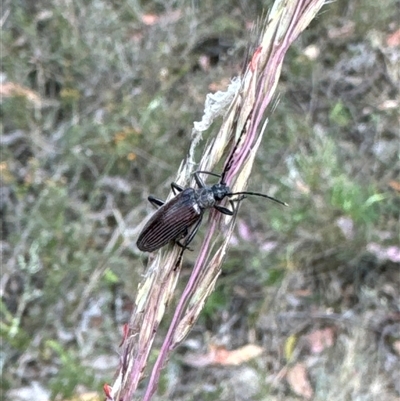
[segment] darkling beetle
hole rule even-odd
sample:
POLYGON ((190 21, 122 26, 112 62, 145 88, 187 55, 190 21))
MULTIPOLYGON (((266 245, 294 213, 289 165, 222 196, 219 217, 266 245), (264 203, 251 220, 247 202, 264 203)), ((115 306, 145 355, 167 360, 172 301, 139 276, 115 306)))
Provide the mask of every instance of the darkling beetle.
POLYGON ((141 251, 148 252, 154 251, 173 241, 183 248, 186 249, 199 229, 204 213, 206 209, 214 208, 223 214, 232 216, 235 211, 235 207, 234 202, 238 202, 244 199, 248 195, 252 195, 267 198, 283 205, 287 205, 286 203, 264 194, 253 192, 240 192, 232 193, 230 187, 224 183, 224 173, 220 182, 211 186, 207 186, 199 175, 206 174, 218 177, 222 177, 220 175, 205 171, 196 171, 194 175, 198 190, 190 187, 185 189, 175 183, 171 183, 171 187, 176 196, 167 203, 150 195, 148 199, 151 203, 159 208, 152 216, 146 224, 141 232, 137 241, 137 246, 141 251), (238 198, 229 200, 232 210, 217 204, 226 197, 231 197, 235 195, 240 195, 238 198), (179 242, 184 238, 184 242, 179 242))

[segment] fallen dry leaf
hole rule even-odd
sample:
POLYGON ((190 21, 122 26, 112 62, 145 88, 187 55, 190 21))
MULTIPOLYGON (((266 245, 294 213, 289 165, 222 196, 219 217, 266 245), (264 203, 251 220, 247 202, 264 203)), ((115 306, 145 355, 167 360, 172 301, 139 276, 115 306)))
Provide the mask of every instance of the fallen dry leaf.
POLYGON ((312 295, 312 291, 309 289, 301 289, 293 291, 293 295, 297 297, 310 297, 312 295))
POLYGON ((399 356, 400 356, 400 340, 397 340, 393 342, 392 346, 395 353, 399 356))
POLYGON ((36 105, 40 106, 40 97, 34 92, 28 88, 25 87, 11 82, 5 82, 0 85, 0 96, 9 97, 19 96, 24 97, 28 100, 36 105))
POLYGON ((386 43, 388 47, 395 47, 400 46, 400 29, 397 30, 386 37, 386 43))
POLYGON ((356 24, 352 21, 347 20, 344 24, 338 27, 331 27, 328 31, 328 37, 331 39, 346 39, 351 37, 354 33, 356 24))
POLYGON ((306 399, 311 399, 313 395, 313 390, 307 376, 307 370, 303 363, 298 363, 288 369, 286 377, 287 381, 291 388, 293 392, 300 396, 304 397, 306 399))
POLYGON ((154 14, 146 14, 142 15, 142 21, 145 25, 149 25, 149 26, 153 25, 157 23, 160 17, 154 14))
POLYGON ((226 365, 238 365, 245 362, 258 356, 263 352, 263 348, 256 345, 250 344, 232 351, 228 351, 228 354, 222 359, 220 363, 226 365))
POLYGON ((161 24, 162 25, 174 23, 180 19, 182 14, 180 10, 176 10, 176 11, 169 12, 164 14, 156 15, 158 14, 146 14, 142 15, 142 21, 145 25, 150 26, 157 24, 161 24))
POLYGON ((394 190, 398 192, 400 192, 400 182, 393 180, 389 182, 389 186, 394 190))
POLYGON ((213 353, 214 352, 210 352, 206 354, 196 354, 190 353, 186 354, 184 358, 184 362, 188 365, 192 367, 200 368, 211 365, 214 363, 215 357, 213 353))
POLYGON ((209 56, 205 55, 200 55, 199 59, 198 60, 198 64, 202 70, 203 71, 209 71, 211 66, 211 61, 209 56))
POLYGON ((306 336, 307 341, 310 347, 311 352, 314 354, 318 354, 325 350, 325 349, 330 347, 334 345, 334 329, 328 326, 327 328, 316 330, 312 332, 306 336))
POLYGON ((387 110, 397 109, 399 107, 399 103, 398 100, 392 99, 388 99, 383 101, 377 106, 378 110, 386 111, 387 110))
POLYGON ((295 184, 296 187, 301 193, 308 194, 310 193, 310 187, 306 184, 300 179, 296 179, 295 184))
POLYGON ((229 351, 224 347, 211 346, 209 352, 206 354, 190 354, 185 357, 185 362, 189 365, 195 367, 202 367, 215 364, 230 366, 236 366, 241 364, 260 355, 263 351, 263 348, 253 344, 249 344, 238 349, 229 351))
POLYGON ((366 248, 370 252, 375 255, 378 259, 383 260, 389 260, 395 263, 399 263, 400 261, 400 247, 397 246, 393 246, 385 247, 379 244, 375 243, 369 243, 366 248))

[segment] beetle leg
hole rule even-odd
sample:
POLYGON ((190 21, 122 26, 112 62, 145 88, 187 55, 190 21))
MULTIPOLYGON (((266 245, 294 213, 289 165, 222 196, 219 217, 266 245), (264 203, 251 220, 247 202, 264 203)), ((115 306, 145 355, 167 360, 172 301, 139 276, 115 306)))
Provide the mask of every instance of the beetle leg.
POLYGON ((190 251, 193 251, 193 249, 188 246, 186 245, 188 244, 183 244, 181 241, 177 240, 176 239, 175 243, 184 250, 186 249, 190 251))
POLYGON ((235 204, 235 202, 239 203, 240 202, 247 197, 244 195, 239 196, 238 198, 234 199, 230 199, 229 202, 230 203, 232 207, 232 211, 235 213, 237 208, 237 204, 235 204))
MULTIPOLYGON (((190 248, 181 243, 179 239, 175 240, 176 245, 177 245, 182 248, 183 248, 183 250, 187 249, 191 251, 192 251, 194 250, 190 248)), ((188 234, 188 229, 186 228, 184 232, 181 236, 181 238, 185 238, 188 234)))
POLYGON ((234 199, 229 199, 229 203, 233 206, 232 207, 234 211, 236 207, 234 202, 240 202, 247 197, 244 195, 242 195, 234 199))
POLYGON ((181 192, 185 189, 184 188, 174 182, 172 182, 171 185, 172 190, 176 196, 177 192, 181 192))
POLYGON ((219 212, 223 214, 232 216, 234 214, 234 210, 235 210, 233 205, 232 204, 233 210, 231 210, 225 207, 217 205, 214 205, 214 208, 219 211, 219 212))
POLYGON ((202 220, 202 216, 200 216, 199 220, 196 222, 192 230, 186 239, 185 240, 183 245, 180 241, 176 241, 177 245, 185 249, 192 250, 192 249, 187 246, 191 243, 198 230, 202 220))
POLYGON ((229 202, 232 208, 232 211, 235 212, 237 208, 237 207, 234 202, 236 201, 234 200, 229 200, 229 202))
MULTIPOLYGON (((151 204, 157 208, 163 206, 165 203, 166 202, 151 195, 149 197, 148 195, 148 200, 151 204)), ((177 184, 173 182, 171 183, 171 187, 175 195, 176 195, 176 192, 174 191, 182 192, 183 190, 183 188, 177 184)))
POLYGON ((184 244, 183 244, 179 241, 175 241, 176 245, 177 245, 185 250, 186 249, 190 251, 193 251, 193 249, 184 244))
POLYGON ((230 199, 229 202, 232 208, 232 210, 229 209, 225 207, 218 205, 214 205, 214 208, 220 212, 224 214, 232 216, 235 212, 237 207, 235 204, 235 202, 239 202, 243 200, 246 197, 243 195, 235 199, 230 199))
POLYGON ((148 198, 148 200, 153 206, 157 208, 163 206, 165 202, 159 199, 154 197, 155 196, 150 195, 148 198))

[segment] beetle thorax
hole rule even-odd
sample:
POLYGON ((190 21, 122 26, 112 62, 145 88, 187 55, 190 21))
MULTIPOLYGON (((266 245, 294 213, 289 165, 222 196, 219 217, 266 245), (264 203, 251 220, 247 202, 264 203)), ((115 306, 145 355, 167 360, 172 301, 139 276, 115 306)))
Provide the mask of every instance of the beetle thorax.
POLYGON ((211 187, 207 187, 201 188, 196 191, 195 198, 199 207, 203 209, 210 208, 214 206, 216 202, 220 201, 225 198, 230 191, 229 187, 223 184, 216 184, 211 187))
POLYGON ((213 194, 212 189, 209 187, 205 187, 203 188, 199 188, 195 193, 195 199, 197 203, 197 204, 201 209, 205 209, 213 207, 216 201, 213 194))

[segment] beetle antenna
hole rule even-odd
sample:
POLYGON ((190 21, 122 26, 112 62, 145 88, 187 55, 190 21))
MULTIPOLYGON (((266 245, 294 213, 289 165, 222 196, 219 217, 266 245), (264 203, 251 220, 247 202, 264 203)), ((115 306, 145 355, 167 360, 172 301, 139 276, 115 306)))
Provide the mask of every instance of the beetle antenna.
POLYGON ((236 195, 250 195, 262 197, 269 199, 280 204, 286 206, 290 206, 285 202, 281 201, 273 197, 269 196, 265 194, 254 192, 237 192, 235 193, 230 193, 226 195, 230 197, 236 195))

